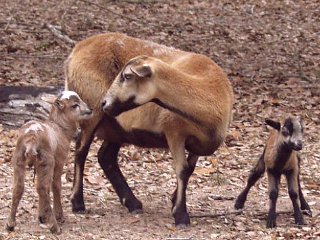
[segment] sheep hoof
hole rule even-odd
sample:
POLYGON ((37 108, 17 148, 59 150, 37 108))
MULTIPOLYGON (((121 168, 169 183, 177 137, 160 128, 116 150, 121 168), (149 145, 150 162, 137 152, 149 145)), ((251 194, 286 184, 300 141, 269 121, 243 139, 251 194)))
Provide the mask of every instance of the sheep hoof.
POLYGON ((86 210, 85 205, 83 201, 84 200, 80 200, 82 199, 78 197, 73 197, 71 198, 72 208, 72 212, 78 214, 82 214, 86 213, 86 210))
POLYGON ((240 201, 236 201, 235 205, 234 206, 236 210, 243 209, 244 205, 244 203, 240 201))
POLYGON ((87 213, 87 212, 84 205, 80 206, 76 206, 78 207, 74 206, 73 205, 72 211, 73 213, 78 214, 83 214, 87 213))

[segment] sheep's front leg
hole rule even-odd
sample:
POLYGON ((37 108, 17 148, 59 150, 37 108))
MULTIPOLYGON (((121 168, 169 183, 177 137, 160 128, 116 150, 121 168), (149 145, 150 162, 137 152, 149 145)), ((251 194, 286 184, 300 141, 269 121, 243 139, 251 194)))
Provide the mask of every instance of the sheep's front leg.
POLYGON ((270 172, 268 169, 269 192, 269 197, 270 201, 269 206, 269 211, 267 219, 267 228, 272 228, 276 227, 276 204, 278 196, 279 191, 279 187, 281 174, 270 172))
POLYGON ((298 175, 298 171, 293 170, 293 171, 288 172, 286 175, 288 186, 288 192, 293 205, 294 213, 295 223, 299 225, 303 225, 304 223, 304 221, 302 213, 300 209, 299 202, 299 198, 298 200, 299 194, 299 190, 298 175))
POLYGON ((186 190, 189 178, 191 175, 193 173, 198 156, 190 154, 188 160, 186 159, 185 152, 185 148, 184 141, 175 138, 171 138, 167 140, 173 157, 175 170, 177 179, 177 186, 175 191, 173 195, 172 203, 173 203, 172 213, 175 220, 175 224, 177 228, 184 228, 190 224, 190 219, 189 215, 187 211, 186 200, 186 190))
POLYGON ((50 189, 52 185, 53 180, 54 166, 54 158, 46 154, 37 160, 37 178, 36 187, 39 197, 38 216, 40 223, 49 223, 50 227, 50 232, 58 234, 62 232, 53 213, 50 203, 50 189))
POLYGON ((105 141, 99 150, 98 155, 98 161, 106 176, 109 180, 116 192, 119 198, 122 205, 126 206, 131 213, 142 213, 142 203, 137 199, 128 185, 125 178, 122 173, 119 167, 117 158, 119 150, 121 145, 116 143, 109 143, 105 141))
POLYGON ((56 217, 57 221, 62 222, 63 222, 63 210, 61 202, 61 190, 62 186, 61 181, 61 177, 63 169, 63 164, 60 164, 55 167, 52 185, 53 197, 53 209, 55 217, 56 217))
POLYGON ((16 224, 16 214, 19 203, 22 197, 24 191, 25 173, 26 169, 24 156, 23 155, 17 156, 17 153, 15 153, 13 158, 14 168, 13 186, 12 203, 10 214, 6 225, 6 229, 9 231, 13 231, 16 224))
POLYGON ((75 213, 85 213, 85 206, 83 192, 83 177, 86 158, 88 154, 94 135, 94 131, 97 124, 96 122, 91 123, 93 124, 87 123, 86 128, 82 128, 81 133, 76 142, 76 150, 74 164, 74 174, 72 194, 71 196, 72 210, 75 213))

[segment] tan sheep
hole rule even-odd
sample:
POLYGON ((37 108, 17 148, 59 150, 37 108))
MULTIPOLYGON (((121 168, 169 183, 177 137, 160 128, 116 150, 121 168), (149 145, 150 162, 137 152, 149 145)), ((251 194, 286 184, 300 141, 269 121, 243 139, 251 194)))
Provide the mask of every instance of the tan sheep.
MULTIPOLYGON (((191 222, 187 211, 185 191, 190 176, 193 172, 199 155, 211 155, 224 140, 232 116, 233 92, 229 80, 220 67, 208 58, 202 55, 183 51, 116 33, 108 33, 91 37, 78 43, 73 50, 67 61, 66 70, 66 87, 77 92, 94 110, 94 117, 89 121, 82 123, 82 134, 77 144, 75 164, 75 176, 72 203, 74 212, 80 212, 85 210, 83 198, 83 172, 86 157, 95 132, 101 138, 105 140, 98 154, 98 159, 100 164, 119 197, 122 204, 126 206, 130 212, 142 212, 142 204, 133 194, 119 168, 117 161, 117 155, 122 144, 127 143, 145 147, 170 148, 174 160, 174 164, 177 176, 177 187, 172 198, 173 205, 172 212, 174 216, 176 225, 182 228, 191 222), (113 114, 103 114, 101 106, 101 99, 107 92, 116 77, 122 69, 129 70, 126 66, 131 59, 140 55, 146 55, 178 71, 179 73, 168 71, 171 83, 162 89, 164 94, 168 92, 170 96, 168 101, 156 101, 131 101, 130 96, 126 96, 129 101, 116 104, 115 112, 105 110, 113 114), (185 157, 185 149, 189 151, 189 157, 185 157), (146 103, 137 109, 133 107, 146 103), (176 75, 179 79, 173 80, 176 75), (116 118, 112 116, 119 114, 116 118)), ((143 98, 142 91, 152 94, 153 88, 147 84, 142 84, 141 91, 135 96, 136 100, 143 98)), ((134 79, 140 74, 131 73, 134 79)), ((119 78, 114 82, 120 82, 119 78)))

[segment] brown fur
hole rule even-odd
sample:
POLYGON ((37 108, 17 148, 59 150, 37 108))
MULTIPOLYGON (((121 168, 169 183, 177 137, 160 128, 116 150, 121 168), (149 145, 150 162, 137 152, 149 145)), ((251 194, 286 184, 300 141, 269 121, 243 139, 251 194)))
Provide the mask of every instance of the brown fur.
POLYGON ((11 211, 7 223, 7 230, 12 231, 16 224, 16 211, 24 190, 24 184, 26 165, 35 167, 37 178, 36 187, 39 197, 38 215, 40 222, 44 223, 48 222, 52 232, 57 233, 62 232, 57 222, 63 220, 63 212, 61 202, 61 177, 64 164, 67 157, 70 142, 77 130, 77 125, 79 120, 87 118, 91 112, 83 101, 74 95, 67 99, 57 99, 53 104, 48 120, 43 122, 35 121, 31 121, 22 126, 20 129, 15 151, 12 160, 14 172, 12 203, 11 211), (50 205, 50 192, 51 187, 53 192, 53 212, 50 205), (76 110, 72 107, 76 105, 80 106, 76 110))
MULTIPOLYGON (((107 142, 115 142, 120 144, 129 143, 144 147, 155 147, 170 148, 174 157, 179 156, 175 160, 177 174, 187 162, 184 153, 184 148, 196 155, 211 155, 223 141, 231 118, 231 110, 233 99, 233 93, 229 82, 225 74, 213 61, 202 55, 190 53, 130 37, 117 33, 108 33, 91 37, 77 44, 68 58, 66 67, 67 79, 66 86, 70 89, 78 92, 81 97, 94 109, 94 118, 82 124, 82 135, 77 147, 75 184, 72 199, 82 194, 82 173, 79 166, 79 162, 83 161, 94 132, 99 124, 96 134, 107 142), (109 117, 105 117, 101 110, 101 99, 108 90, 116 76, 129 60, 142 54, 155 57, 179 69, 187 74, 191 73, 201 75, 209 81, 215 82, 218 84, 208 89, 203 88, 200 94, 189 86, 181 84, 187 93, 181 96, 180 104, 183 100, 187 106, 195 98, 202 100, 206 95, 215 96, 213 101, 204 99, 203 104, 192 108, 194 115, 200 114, 197 118, 203 120, 206 129, 208 125, 214 126, 214 130, 209 133, 203 127, 153 103, 148 103, 138 108, 123 113, 117 117, 115 122, 109 117), (208 108, 213 112, 208 115, 203 114, 204 110, 208 114, 208 108)), ((176 97, 180 98, 181 89, 176 97)))
MULTIPOLYGON (((264 157, 265 165, 267 169, 272 169, 276 167, 275 164, 275 157, 277 153, 279 144, 283 141, 282 136, 275 130, 271 130, 270 136, 269 137, 266 143, 266 145, 264 157)), ((283 168, 283 171, 286 171, 295 170, 299 168, 298 154, 296 151, 292 151, 290 155, 283 168)))

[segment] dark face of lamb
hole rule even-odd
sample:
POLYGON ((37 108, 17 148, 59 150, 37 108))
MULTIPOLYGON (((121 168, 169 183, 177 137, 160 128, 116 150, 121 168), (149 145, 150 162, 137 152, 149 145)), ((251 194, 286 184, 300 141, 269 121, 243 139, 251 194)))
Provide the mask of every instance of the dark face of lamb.
POLYGON ((296 118, 288 117, 284 122, 282 126, 281 126, 280 122, 276 122, 272 120, 268 119, 266 121, 267 124, 275 129, 279 131, 279 132, 283 138, 284 144, 285 144, 290 148, 296 151, 300 151, 302 149, 303 131, 303 126, 301 120, 296 118))

